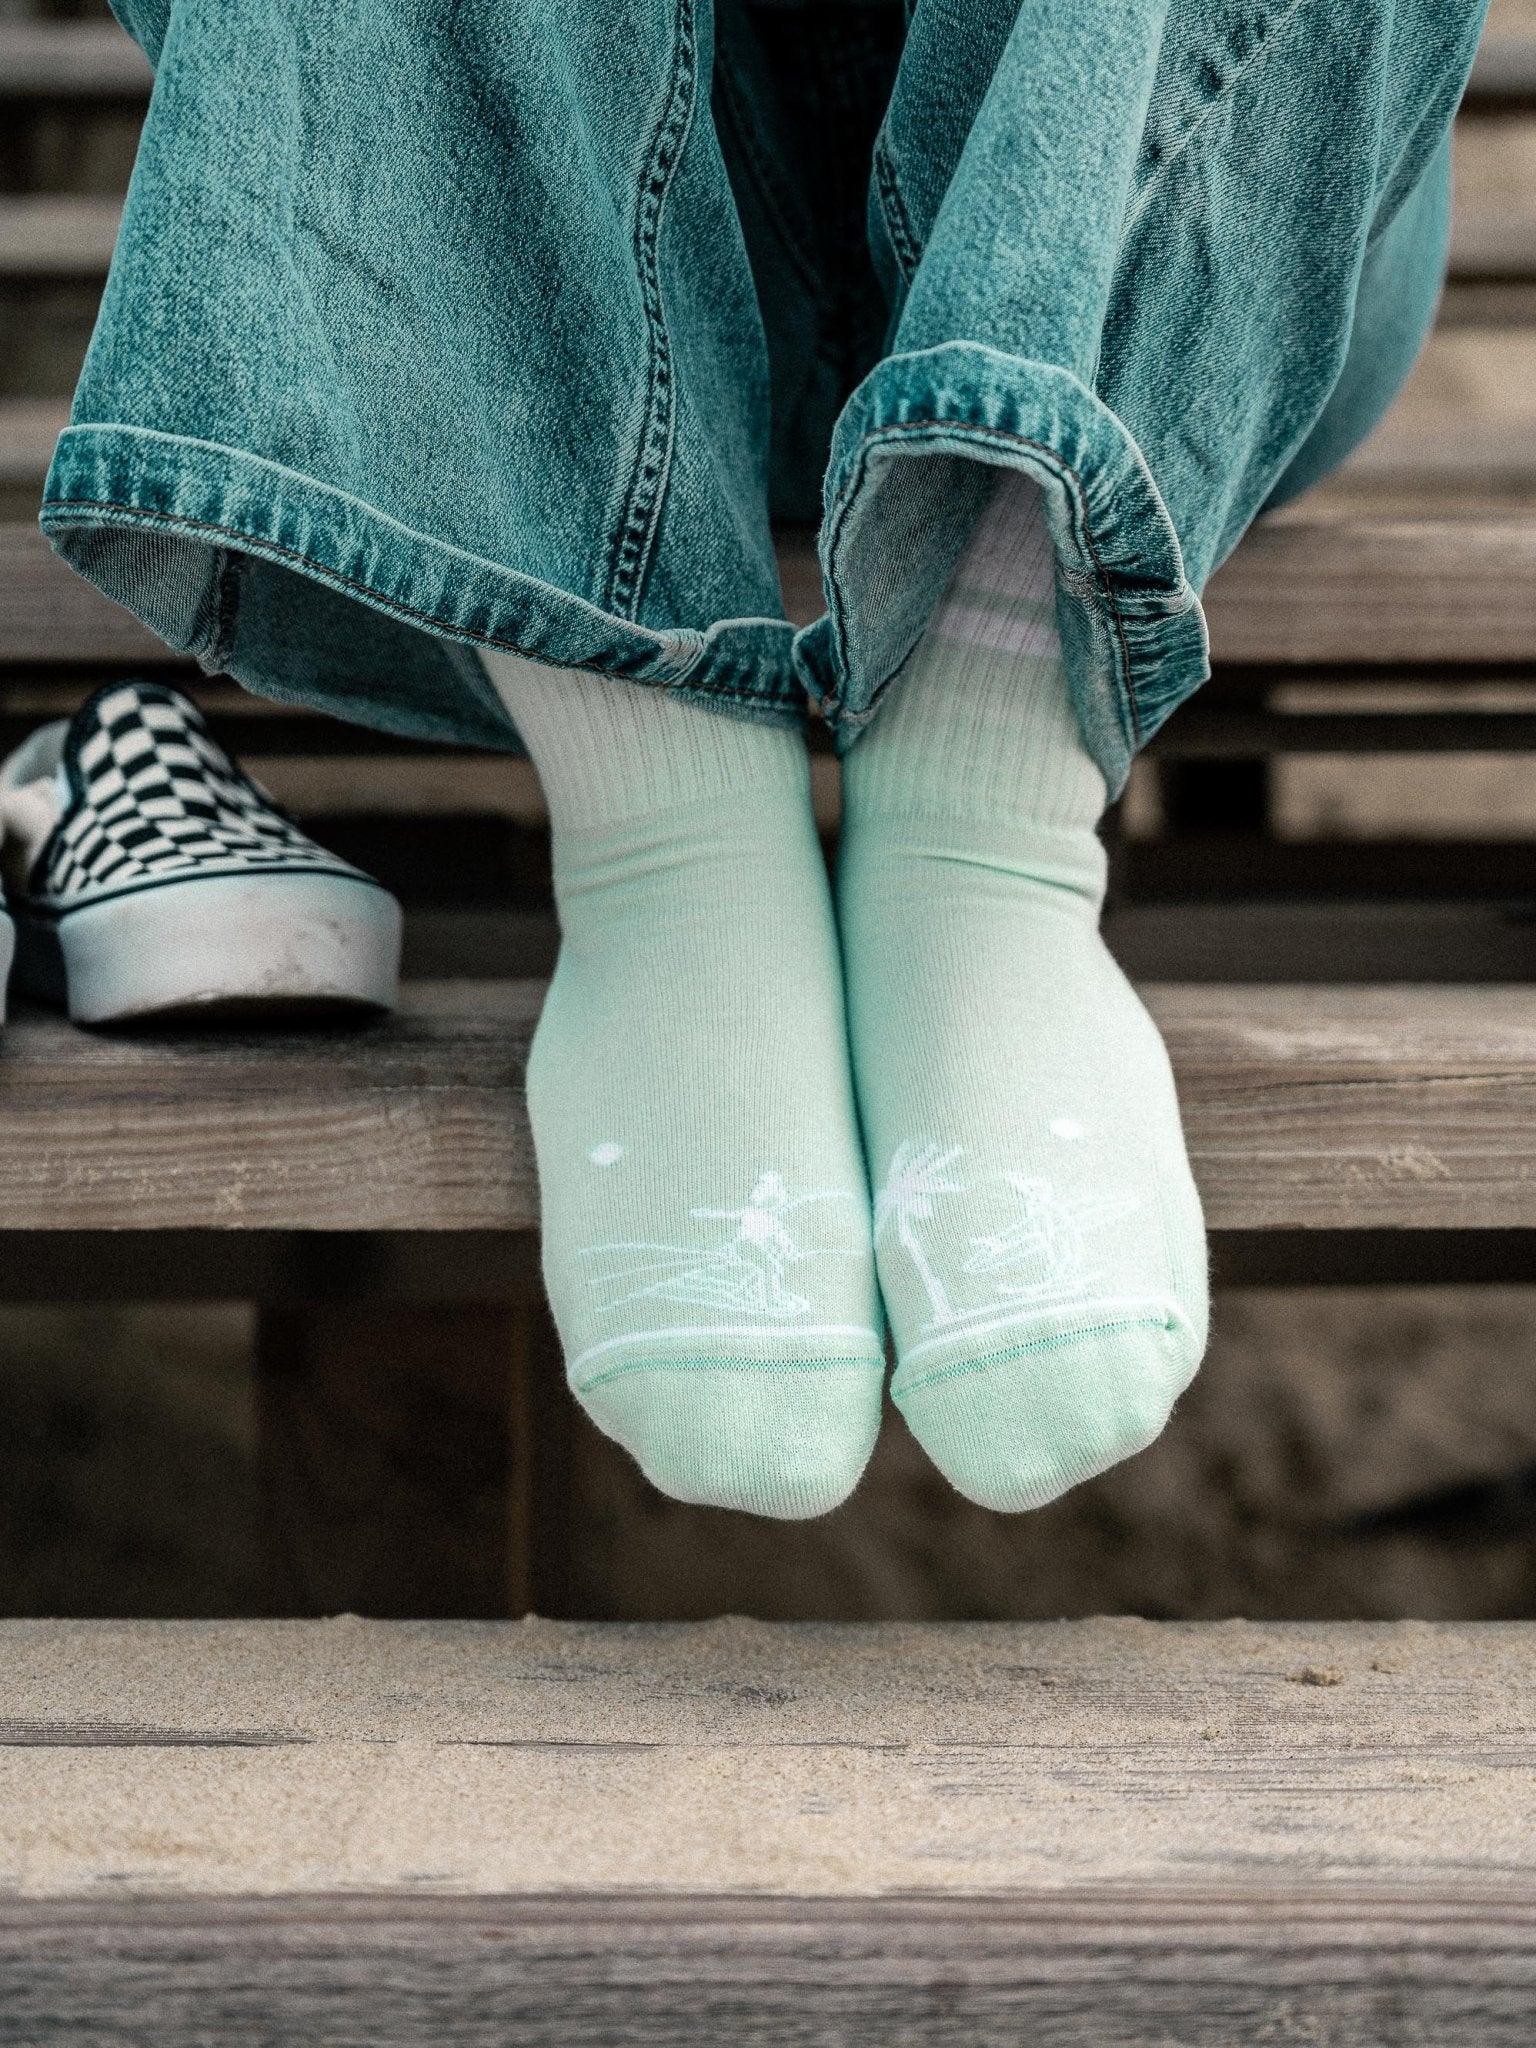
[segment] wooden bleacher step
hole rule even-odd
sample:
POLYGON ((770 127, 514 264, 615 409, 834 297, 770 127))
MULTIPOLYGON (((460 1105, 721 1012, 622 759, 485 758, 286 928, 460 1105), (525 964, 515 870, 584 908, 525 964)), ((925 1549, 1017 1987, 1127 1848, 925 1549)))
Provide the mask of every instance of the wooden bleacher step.
MULTIPOLYGON (((88 1034, 54 1018, 21 1014, 0 1037, 0 1230, 535 1230, 538 1195, 520 1084, 544 983, 526 981, 407 983, 399 1016, 353 1033, 122 1038, 88 1034)), ((1528 1229, 1536 1227, 1536 1006, 1522 987, 1150 986, 1143 991, 1168 1040, 1183 1100, 1192 1159, 1212 1226, 1218 1229, 1528 1229)))
POLYGON ((814 2048, 908 2041, 1214 2048, 1282 2040, 1338 2048, 1527 2048, 1536 1984, 1536 1629, 1521 1625, 1146 1623, 791 1627, 727 1621, 695 1626, 385 1624, 2 1623, 0 1636, 0 2045, 109 2041, 117 2048, 197 2048, 213 2039, 394 2048, 611 2048, 616 2042, 814 2048))

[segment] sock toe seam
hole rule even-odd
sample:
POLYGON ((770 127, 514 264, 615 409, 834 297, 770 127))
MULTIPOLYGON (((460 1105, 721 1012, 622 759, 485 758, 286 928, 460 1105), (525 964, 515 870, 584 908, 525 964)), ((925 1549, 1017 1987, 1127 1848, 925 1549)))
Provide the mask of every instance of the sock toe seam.
POLYGON ((582 1395, 613 1381, 640 1372, 682 1375, 702 1370, 731 1370, 762 1373, 785 1374, 849 1367, 884 1369, 884 1357, 850 1355, 789 1359, 764 1359, 706 1355, 688 1359, 634 1359, 578 1382, 572 1379, 573 1392, 582 1395))
POLYGON ((1171 1332, 1183 1327, 1176 1316, 1166 1315, 1116 1319, 1080 1326, 937 1368, 902 1386, 893 1383, 892 1396, 899 1404, 909 1396, 936 1383, 982 1371, 1017 1358, 1050 1351, 1083 1338, 1135 1329, 1159 1329, 1171 1332))

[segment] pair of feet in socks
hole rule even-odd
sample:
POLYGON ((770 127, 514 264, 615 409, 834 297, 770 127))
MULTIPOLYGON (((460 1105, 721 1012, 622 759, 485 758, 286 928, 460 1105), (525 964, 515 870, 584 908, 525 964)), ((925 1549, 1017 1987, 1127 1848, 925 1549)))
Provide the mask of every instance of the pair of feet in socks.
POLYGON ((891 1396, 933 1461, 969 1499, 1006 1511, 1038 1506, 1151 1442, 1199 1362, 1207 1326, 1206 1247, 1161 1038, 1101 940, 1103 781, 1076 728, 1055 633, 1051 551, 1033 484, 1010 478, 999 487, 923 640, 843 766, 844 816, 834 891, 819 852, 804 740, 620 682, 488 654, 485 662, 535 761, 550 804, 562 950, 530 1057, 527 1086, 543 1201, 545 1275, 575 1394, 666 1494, 778 1517, 814 1516, 841 1503, 862 1473, 880 1425, 888 1325, 897 1361, 891 1396))

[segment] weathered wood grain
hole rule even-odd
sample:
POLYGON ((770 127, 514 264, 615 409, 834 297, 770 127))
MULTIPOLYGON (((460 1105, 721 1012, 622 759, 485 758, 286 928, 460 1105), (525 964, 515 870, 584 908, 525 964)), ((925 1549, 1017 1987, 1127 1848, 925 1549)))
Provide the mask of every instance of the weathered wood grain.
MULTIPOLYGON (((0 1229, 421 1230, 530 1229, 536 1224, 536 1187, 521 1090, 524 1057, 544 985, 520 981, 407 984, 400 1016, 348 1035, 228 1035, 134 1040, 93 1037, 50 1019, 23 1016, 8 1027, 0 1056, 0 1229)), ((1151 987, 1145 992, 1170 1044, 1184 1102, 1192 1159, 1215 1228, 1524 1228, 1536 1226, 1536 1006, 1520 987, 1151 987)))
POLYGON ((827 1627, 378 1624, 3 1624, 0 1638, 0 2044, 182 2048, 209 2042, 405 2044, 833 2044, 1042 2042, 1049 2048, 1213 2048, 1285 2039, 1350 2048, 1524 2048, 1536 1978, 1536 1633, 1526 1626, 1154 1624, 827 1627))
MULTIPOLYGON (((1216 659, 1249 666, 1361 663, 1379 667, 1529 663, 1536 657, 1536 519, 1523 512, 1443 519, 1403 519, 1358 513, 1345 518, 1308 517, 1302 511, 1258 526, 1212 581, 1206 601, 1216 659)), ((67 568, 34 529, 0 526, 0 661, 42 666, 165 658, 165 647, 126 612, 108 602, 67 568)), ((780 550, 790 615, 803 619, 819 607, 819 574, 808 538, 789 534, 780 550)))
POLYGON ((0 1622, 0 1889, 14 1897, 307 1894, 418 1889, 428 1894, 731 1893, 839 1896, 1100 1886, 1274 1887, 1512 1885, 1536 1876, 1536 1628, 1518 1624, 1158 1624, 1127 1619, 1048 1624, 772 1625, 741 1621, 665 1626, 371 1622, 0 1622))
POLYGON ((1275 666, 1355 662, 1400 668, 1431 663, 1530 662, 1536 652, 1536 521, 1524 516, 1435 520, 1357 516, 1342 520, 1310 519, 1300 512, 1256 527, 1207 587, 1206 607, 1214 656, 1226 662, 1275 666))
POLYGON ((27 1189, 10 1208, 0 1196, 0 1224, 72 1227, 195 1228, 363 1229, 529 1227, 536 1213, 534 1176, 521 1096, 522 1063, 543 990, 535 981, 494 984, 413 984, 396 1018, 355 1032, 95 1039, 56 1020, 33 1016, 8 1024, 0 1056, 0 1123, 27 1189))
POLYGON ((1536 1907, 1526 1889, 1440 1897, 1363 1891, 1275 1895, 1196 1891, 868 1899, 592 1898, 193 1901, 0 1907, 0 2044, 13 2048, 206 2048, 232 2043, 289 2048, 694 2048, 1020 2048, 1223 2048, 1294 2041, 1310 2048, 1527 2048, 1536 1970, 1536 1907))

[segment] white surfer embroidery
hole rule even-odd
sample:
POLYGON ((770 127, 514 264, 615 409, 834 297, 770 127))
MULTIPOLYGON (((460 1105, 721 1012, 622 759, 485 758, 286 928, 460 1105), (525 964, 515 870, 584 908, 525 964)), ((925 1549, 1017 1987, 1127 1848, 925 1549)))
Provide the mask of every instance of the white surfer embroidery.
POLYGON ((858 1202, 848 1190, 825 1189, 793 1194, 780 1174, 771 1170, 760 1173, 740 1207, 695 1206, 688 1213, 699 1222, 730 1226, 701 1248, 640 1239, 590 1247, 582 1255, 594 1263, 593 1286, 620 1289, 601 1305, 607 1311, 645 1300, 778 1321, 796 1320, 812 1313, 811 1298, 789 1283, 792 1270, 822 1256, 855 1256, 855 1246, 801 1244, 791 1220, 815 1205, 858 1202))
MULTIPOLYGON (((996 1320, 1000 1312, 1012 1320, 1028 1311, 1085 1300, 1102 1278, 1092 1256, 1091 1237, 1141 1206, 1133 1194, 1063 1195, 1047 1176, 1008 1170, 973 1183, 959 1176, 964 1148, 906 1142, 897 1148, 875 1203, 875 1245, 894 1235, 927 1297, 930 1312, 923 1328, 927 1334, 963 1331, 968 1324, 996 1320), (971 1236, 957 1278, 945 1279, 934 1262, 922 1230, 945 1197, 965 1194, 987 1185, 1006 1187, 1013 1199, 1014 1213, 995 1229, 971 1236), (982 1295, 964 1280, 992 1282, 982 1295)), ((1082 1126, 1064 1118, 1051 1128, 1053 1135, 1070 1140, 1083 1136, 1082 1126)))

